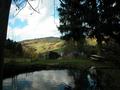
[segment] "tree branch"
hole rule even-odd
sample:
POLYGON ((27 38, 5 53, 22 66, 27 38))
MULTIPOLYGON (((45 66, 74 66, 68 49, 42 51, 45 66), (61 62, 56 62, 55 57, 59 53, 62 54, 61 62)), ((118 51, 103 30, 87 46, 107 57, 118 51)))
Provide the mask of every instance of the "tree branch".
POLYGON ((27 4, 25 4, 25 6, 20 9, 14 16, 14 17, 18 15, 22 9, 26 7, 27 4))
POLYGON ((28 0, 27 1, 30 6, 35 12, 40 13, 40 12, 35 9, 30 3, 28 0))
POLYGON ((63 4, 64 4, 62 0, 58 0, 63 4))

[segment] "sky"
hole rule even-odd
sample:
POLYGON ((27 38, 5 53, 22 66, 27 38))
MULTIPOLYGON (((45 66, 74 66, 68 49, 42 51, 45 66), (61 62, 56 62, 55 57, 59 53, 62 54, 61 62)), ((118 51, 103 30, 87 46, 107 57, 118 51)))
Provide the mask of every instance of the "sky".
MULTIPOLYGON (((55 19, 54 16, 54 4, 53 2, 54 0, 44 0, 40 0, 40 2, 39 4, 39 0, 32 0, 34 1, 30 1, 31 5, 35 8, 37 8, 34 10, 36 10, 40 13, 35 12, 30 6, 29 4, 26 4, 26 8, 25 6, 20 12, 20 10, 25 4, 20 7, 18 11, 18 9, 13 2, 11 5, 10 13, 9 17, 8 26, 8 29, 7 38, 9 38, 15 41, 20 41, 30 39, 40 38, 47 37, 60 37, 61 34, 60 33, 57 28, 58 25, 59 27, 59 19, 57 9, 55 12, 56 12, 55 15, 55 19)), ((56 7, 59 7, 59 0, 56 0, 54 1, 56 1, 56 7)))

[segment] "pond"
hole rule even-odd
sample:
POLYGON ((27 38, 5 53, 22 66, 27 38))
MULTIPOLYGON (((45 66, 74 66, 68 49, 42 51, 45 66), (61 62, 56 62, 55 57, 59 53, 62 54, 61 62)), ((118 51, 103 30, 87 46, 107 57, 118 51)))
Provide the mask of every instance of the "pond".
POLYGON ((78 71, 73 73, 71 69, 71 71, 67 70, 43 70, 41 71, 37 71, 30 73, 21 74, 16 76, 12 78, 8 78, 3 81, 3 90, 73 90, 71 89, 75 88, 75 82, 74 75, 72 74, 80 75, 80 72, 78 71))
MULTIPOLYGON (((79 70, 68 70, 64 69, 66 70, 45 70, 37 71, 30 73, 18 74, 20 75, 15 76, 12 78, 10 78, 4 79, 3 84, 3 90, 97 90, 93 88, 91 88, 93 89, 89 88, 90 83, 89 85, 89 80, 86 78, 84 78, 88 76, 86 75, 83 76, 79 70)), ((91 79, 92 82, 97 81, 92 79, 91 79)))

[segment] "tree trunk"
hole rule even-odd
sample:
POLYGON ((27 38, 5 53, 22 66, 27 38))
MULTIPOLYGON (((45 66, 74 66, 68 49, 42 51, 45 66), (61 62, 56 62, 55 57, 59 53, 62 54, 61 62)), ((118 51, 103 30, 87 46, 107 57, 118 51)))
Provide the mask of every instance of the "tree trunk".
POLYGON ((9 13, 11 2, 11 0, 0 0, 0 90, 2 90, 3 75, 3 71, 4 61, 4 46, 6 38, 7 31, 8 21, 9 13))

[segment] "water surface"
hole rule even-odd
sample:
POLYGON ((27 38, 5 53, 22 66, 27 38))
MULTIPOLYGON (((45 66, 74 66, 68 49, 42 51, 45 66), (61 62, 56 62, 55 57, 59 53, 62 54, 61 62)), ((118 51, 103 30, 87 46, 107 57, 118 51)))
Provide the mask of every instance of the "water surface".
MULTIPOLYGON (((97 76, 98 77, 94 77, 90 75, 90 73, 85 72, 81 72, 78 70, 40 70, 42 71, 37 71, 30 73, 18 74, 20 75, 15 76, 12 78, 8 78, 3 81, 3 90, 104 90, 102 89, 110 86, 110 80, 106 78, 109 78, 108 75, 106 76, 103 74, 99 75, 98 73, 97 76), (103 75, 102 76, 102 77, 99 76, 103 75)), ((110 89, 103 89, 106 90, 113 90, 109 88, 110 89)))
POLYGON ((3 82, 3 90, 72 90, 75 86, 75 82, 74 77, 70 74, 69 70, 41 70, 43 71, 38 71, 30 73, 22 74, 19 75, 12 78, 5 79, 3 82))

